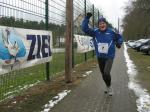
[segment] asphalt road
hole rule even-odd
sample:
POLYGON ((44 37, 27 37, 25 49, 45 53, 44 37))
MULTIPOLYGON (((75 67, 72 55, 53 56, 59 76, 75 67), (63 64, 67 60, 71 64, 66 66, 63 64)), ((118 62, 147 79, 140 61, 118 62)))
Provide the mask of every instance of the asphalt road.
POLYGON ((112 86, 114 93, 114 95, 112 96, 108 96, 108 95, 104 93, 105 87, 105 86, 100 73, 98 67, 92 69, 92 75, 88 76, 80 85, 71 91, 71 93, 55 106, 50 112, 137 112, 136 102, 136 98, 133 92, 133 91, 128 89, 128 77, 126 64, 123 52, 123 48, 119 50, 117 50, 116 57, 114 61, 113 67, 111 72, 112 78, 112 86))

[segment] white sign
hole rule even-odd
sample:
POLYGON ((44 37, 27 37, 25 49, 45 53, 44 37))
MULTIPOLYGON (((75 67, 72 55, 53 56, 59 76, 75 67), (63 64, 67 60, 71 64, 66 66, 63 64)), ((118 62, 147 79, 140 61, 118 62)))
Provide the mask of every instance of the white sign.
POLYGON ((39 30, 35 30, 18 28, 14 28, 10 27, 0 26, 0 74, 3 74, 9 72, 9 71, 23 68, 27 67, 32 66, 43 63, 48 62, 51 60, 52 56, 51 50, 52 46, 52 33, 51 31, 39 30))
POLYGON ((88 36, 74 35, 77 42, 77 52, 79 53, 83 53, 94 50, 93 37, 88 36))

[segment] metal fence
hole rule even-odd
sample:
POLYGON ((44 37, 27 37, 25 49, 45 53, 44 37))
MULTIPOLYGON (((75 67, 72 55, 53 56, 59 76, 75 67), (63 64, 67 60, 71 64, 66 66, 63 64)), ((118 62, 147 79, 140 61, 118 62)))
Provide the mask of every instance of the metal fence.
MULTIPOLYGON (((61 48, 60 52, 53 51, 53 58, 51 62, 46 64, 43 64, 19 70, 12 71, 6 74, 4 74, 0 75, 0 101, 2 101, 8 98, 10 98, 18 94, 22 91, 40 82, 52 77, 56 75, 60 72, 64 72, 65 61, 64 63, 65 54, 63 51, 64 45, 63 41, 61 44, 60 39, 64 38, 66 22, 66 0, 0 0, 0 25, 5 26, 17 27, 21 28, 34 29, 43 29, 52 31, 53 35, 53 45, 54 49, 57 48, 61 48), (46 71, 47 68, 49 71, 50 76, 46 76, 47 69, 46 71)), ((80 26, 81 20, 87 11, 88 12, 92 12, 94 16, 93 15, 92 23, 91 23, 93 27, 97 25, 97 19, 99 16, 99 11, 88 1, 90 0, 74 0, 74 34, 84 34, 81 30, 80 26)), ((73 49, 74 47, 73 64, 75 65, 83 62, 87 60, 88 59, 93 57, 93 52, 89 52, 85 54, 78 54, 76 51, 76 44, 74 44, 73 49)))

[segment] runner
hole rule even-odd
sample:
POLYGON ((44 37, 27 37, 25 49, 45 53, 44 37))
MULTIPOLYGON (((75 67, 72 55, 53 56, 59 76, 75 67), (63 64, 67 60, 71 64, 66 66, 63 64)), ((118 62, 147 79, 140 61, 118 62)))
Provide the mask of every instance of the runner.
POLYGON ((88 23, 89 25, 89 20, 92 15, 89 11, 85 17, 82 23, 82 30, 87 34, 90 36, 94 37, 93 38, 95 49, 96 54, 100 70, 104 81, 106 85, 106 89, 105 93, 108 93, 111 97, 113 94, 113 93, 111 85, 111 76, 110 74, 113 62, 115 55, 115 46, 120 49, 123 42, 123 40, 122 36, 118 33, 117 33, 110 28, 109 29, 108 24, 105 18, 103 17, 101 17, 98 21, 98 28, 92 28, 94 29, 89 28, 88 23))

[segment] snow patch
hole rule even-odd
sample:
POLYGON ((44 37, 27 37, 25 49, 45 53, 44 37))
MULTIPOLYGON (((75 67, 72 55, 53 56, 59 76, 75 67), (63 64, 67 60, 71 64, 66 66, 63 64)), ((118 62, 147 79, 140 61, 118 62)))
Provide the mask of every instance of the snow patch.
POLYGON ((89 75, 93 72, 91 71, 87 71, 86 74, 89 75))
POLYGON ((81 76, 86 77, 90 75, 92 75, 90 74, 94 71, 86 71, 88 72, 84 72, 86 73, 81 76))
POLYGON ((86 77, 88 76, 84 74, 81 76, 86 77))
POLYGON ((15 104, 18 103, 16 102, 18 101, 15 101, 11 103, 15 104))
POLYGON ((64 90, 64 91, 60 93, 56 96, 51 99, 53 100, 51 100, 46 104, 44 106, 44 110, 40 112, 49 112, 51 109, 52 107, 53 109, 54 105, 61 101, 65 96, 68 96, 66 95, 72 91, 70 90, 64 90))
POLYGON ((9 96, 4 99, 0 101, 0 102, 5 100, 6 99, 13 98, 15 94, 21 92, 19 91, 25 90, 36 85, 41 81, 37 80, 38 81, 32 84, 22 86, 18 86, 18 88, 17 88, 13 91, 8 92, 3 95, 5 96, 9 96))
POLYGON ((137 105, 137 111, 140 112, 150 112, 150 96, 146 89, 145 89, 140 86, 135 78, 138 72, 136 69, 136 67, 133 62, 130 58, 127 51, 127 47, 124 43, 124 54, 126 61, 128 70, 127 71, 128 75, 129 73, 129 80, 128 87, 133 90, 135 94, 138 98, 136 101, 137 105))

